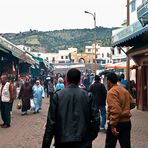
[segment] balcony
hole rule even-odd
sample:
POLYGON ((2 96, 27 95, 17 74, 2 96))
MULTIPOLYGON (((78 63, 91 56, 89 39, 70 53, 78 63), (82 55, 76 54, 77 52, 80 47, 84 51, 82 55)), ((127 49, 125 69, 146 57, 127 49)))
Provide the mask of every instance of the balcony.
POLYGON ((141 5, 137 8, 137 16, 139 21, 141 22, 142 26, 144 26, 148 24, 148 0, 146 1, 141 5))

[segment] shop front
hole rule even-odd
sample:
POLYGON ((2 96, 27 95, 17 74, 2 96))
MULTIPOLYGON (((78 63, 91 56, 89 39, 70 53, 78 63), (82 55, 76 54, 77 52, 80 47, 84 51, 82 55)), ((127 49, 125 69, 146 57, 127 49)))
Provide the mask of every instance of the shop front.
POLYGON ((140 110, 148 110, 148 25, 145 25, 144 27, 139 23, 141 22, 137 22, 132 25, 129 26, 125 29, 113 37, 113 47, 117 46, 118 47, 123 48, 121 47, 126 47, 129 49, 126 53, 129 59, 133 59, 136 64, 136 94, 137 108, 140 110))

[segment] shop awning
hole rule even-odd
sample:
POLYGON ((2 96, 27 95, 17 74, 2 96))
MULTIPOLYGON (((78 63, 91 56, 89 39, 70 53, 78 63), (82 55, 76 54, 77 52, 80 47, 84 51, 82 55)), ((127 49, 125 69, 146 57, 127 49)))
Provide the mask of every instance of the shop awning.
POLYGON ((140 27, 139 23, 140 22, 133 24, 133 27, 132 25, 124 29, 118 33, 113 37, 113 43, 112 45, 113 47, 118 46, 118 47, 123 46, 121 47, 126 46, 133 46, 135 45, 137 41, 136 38, 137 38, 142 35, 143 35, 148 32, 148 25, 144 27, 141 26, 140 28, 139 25, 140 27), (136 28, 134 31, 134 25, 135 27, 136 25, 135 29, 136 28))
POLYGON ((11 52, 13 56, 17 57, 18 59, 22 59, 21 60, 30 64, 36 64, 36 62, 31 56, 27 55, 25 51, 19 48, 15 45, 4 38, 0 36, 0 43, 1 47, 5 48, 6 49, 11 52))
MULTIPOLYGON (((111 68, 116 69, 124 68, 122 69, 126 68, 126 62, 121 62, 117 63, 111 64, 104 66, 106 68, 110 68, 111 70, 111 68)), ((132 68, 136 66, 135 62, 132 60, 130 60, 130 68, 132 68)))

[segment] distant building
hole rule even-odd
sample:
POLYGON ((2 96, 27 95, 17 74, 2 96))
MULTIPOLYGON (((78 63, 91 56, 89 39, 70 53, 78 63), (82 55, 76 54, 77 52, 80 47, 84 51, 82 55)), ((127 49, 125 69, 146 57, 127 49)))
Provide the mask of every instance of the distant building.
POLYGON ((30 52, 32 51, 32 48, 24 45, 17 45, 17 47, 25 51, 30 52))
MULTIPOLYGON (((95 57, 94 44, 91 46, 85 46, 85 48, 83 52, 81 53, 72 53, 72 58, 74 62, 92 63, 94 62, 95 57)), ((103 64, 107 64, 112 62, 111 59, 111 47, 101 47, 98 43, 96 46, 96 57, 97 63, 103 65, 103 64)))
POLYGON ((122 62, 127 60, 127 56, 124 51, 126 51, 126 49, 124 48, 120 48, 114 47, 116 48, 111 48, 111 50, 112 62, 115 63, 122 62))
POLYGON ((76 54, 77 52, 77 48, 69 48, 65 50, 59 50, 58 53, 49 53, 35 52, 31 52, 33 55, 37 57, 41 57, 42 58, 50 63, 69 63, 70 61, 70 54, 75 52, 76 54))

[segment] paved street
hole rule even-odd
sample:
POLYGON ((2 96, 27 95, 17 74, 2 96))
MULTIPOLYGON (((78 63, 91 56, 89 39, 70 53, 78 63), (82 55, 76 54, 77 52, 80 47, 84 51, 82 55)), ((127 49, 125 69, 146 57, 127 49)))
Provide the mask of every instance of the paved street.
MULTIPOLYGON (((19 100, 15 100, 13 108, 12 120, 11 127, 6 129, 0 128, 0 148, 41 148, 42 139, 44 131, 44 127, 46 120, 47 112, 49 104, 48 102, 49 102, 47 98, 46 97, 43 101, 43 107, 42 111, 38 114, 34 114, 30 112, 29 113, 29 114, 25 116, 21 116, 20 110, 16 110, 16 104, 19 100)), ((147 126, 148 120, 148 112, 137 111, 135 108, 134 110, 132 110, 133 117, 132 118, 132 148, 147 148, 148 146, 148 130, 147 126)), ((100 132, 98 135, 97 139, 93 142, 93 148, 104 148, 105 134, 100 132)), ((1 119, 0 118, 0 123, 2 123, 1 119)), ((119 146, 120 145, 116 146, 119 147, 119 146)))

